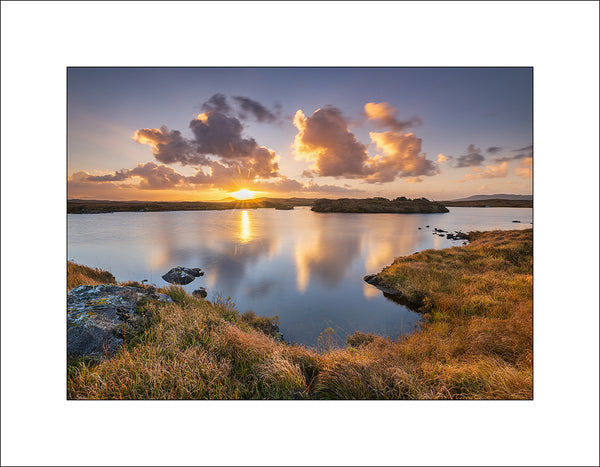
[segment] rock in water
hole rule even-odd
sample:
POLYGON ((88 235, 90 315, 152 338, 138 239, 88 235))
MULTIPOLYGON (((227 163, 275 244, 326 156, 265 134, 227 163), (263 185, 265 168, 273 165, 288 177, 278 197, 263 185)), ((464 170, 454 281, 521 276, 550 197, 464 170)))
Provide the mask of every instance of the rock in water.
POLYGON ((184 271, 191 275, 195 277, 199 277, 204 275, 204 272, 200 269, 202 268, 183 268, 184 271))
POLYGON ((67 355, 72 356, 100 356, 113 353, 124 343, 124 336, 146 321, 146 317, 136 311, 140 303, 149 299, 172 302, 171 298, 163 294, 157 293, 154 288, 148 288, 103 284, 98 286, 83 285, 69 291, 67 297, 67 355))
POLYGON ((199 289, 193 291, 192 294, 194 296, 202 298, 206 298, 207 296, 207 292, 205 288, 204 287, 200 287, 199 289))
POLYGON ((169 283, 185 285, 190 283, 197 277, 204 275, 204 272, 199 268, 174 267, 163 276, 162 275, 162 279, 169 283))

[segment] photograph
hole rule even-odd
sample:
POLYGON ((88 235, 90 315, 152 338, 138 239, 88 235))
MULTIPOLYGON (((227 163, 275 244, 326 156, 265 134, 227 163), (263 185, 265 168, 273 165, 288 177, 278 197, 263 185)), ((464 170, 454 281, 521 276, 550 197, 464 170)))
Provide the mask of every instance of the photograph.
POLYGON ((72 400, 381 400, 533 400, 533 67, 67 67, 67 399, 72 400))

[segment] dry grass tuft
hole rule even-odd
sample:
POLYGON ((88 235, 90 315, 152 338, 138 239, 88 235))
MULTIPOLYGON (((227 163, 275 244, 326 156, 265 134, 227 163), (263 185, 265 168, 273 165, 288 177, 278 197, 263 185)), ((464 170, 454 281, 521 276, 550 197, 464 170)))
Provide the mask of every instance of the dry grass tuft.
POLYGON ((116 281, 113 275, 109 272, 96 268, 92 268, 69 261, 67 263, 67 291, 72 289, 81 285, 97 285, 107 283, 115 284, 116 281))

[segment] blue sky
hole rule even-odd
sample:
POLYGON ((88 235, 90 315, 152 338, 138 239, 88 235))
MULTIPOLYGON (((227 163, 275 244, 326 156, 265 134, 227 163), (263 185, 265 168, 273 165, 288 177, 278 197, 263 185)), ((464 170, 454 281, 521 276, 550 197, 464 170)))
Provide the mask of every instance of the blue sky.
MULTIPOLYGON (((108 199, 220 199, 233 189, 225 180, 226 173, 219 180, 191 178, 201 170, 207 175, 207 166, 194 162, 168 161, 153 153, 151 142, 141 143, 132 139, 138 130, 167 128, 180 131, 183 139, 199 148, 189 124, 204 112, 203 106, 214 94, 223 94, 231 111, 227 117, 238 121, 243 128, 242 137, 274 152, 271 172, 254 172, 246 178, 248 188, 273 196, 342 197, 387 196, 424 196, 434 199, 448 199, 480 193, 531 193, 532 95, 532 68, 69 68, 68 73, 68 154, 69 196, 108 199), (351 168, 322 169, 333 160, 347 157, 340 140, 348 137, 356 142, 358 152, 351 168), (259 121, 253 114, 240 115, 240 101, 235 101, 234 96, 247 98, 275 115, 276 119, 259 121), (337 134, 298 150, 298 138, 311 142, 312 135, 329 129, 335 114, 341 117, 335 122, 337 134), (115 178, 116 171, 130 171, 151 161, 153 173, 160 169, 168 176, 158 184, 147 168, 115 178), (399 148, 410 133, 421 141, 416 153, 406 154, 399 148), (385 108, 385 118, 369 118, 364 110, 369 102, 385 108), (293 121, 298 110, 306 117, 304 134, 293 121), (379 147, 372 136, 373 132, 386 135, 379 147), (421 155, 420 169, 406 168, 421 155), (392 122, 406 122, 415 117, 414 125, 402 126, 392 122), (372 158, 383 158, 377 166, 372 158), (88 181, 88 176, 105 178, 88 181)), ((225 162, 221 155, 203 151, 202 155, 214 164, 225 162)), ((227 159, 229 169, 248 160, 241 157, 235 160, 227 159)))

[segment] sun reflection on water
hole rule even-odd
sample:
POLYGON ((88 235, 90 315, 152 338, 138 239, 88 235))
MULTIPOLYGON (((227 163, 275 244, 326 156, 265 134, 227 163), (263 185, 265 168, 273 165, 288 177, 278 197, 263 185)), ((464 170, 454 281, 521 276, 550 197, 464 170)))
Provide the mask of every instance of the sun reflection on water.
POLYGON ((252 236, 251 225, 248 213, 249 212, 245 210, 241 212, 239 230, 238 237, 243 244, 249 242, 252 236))

